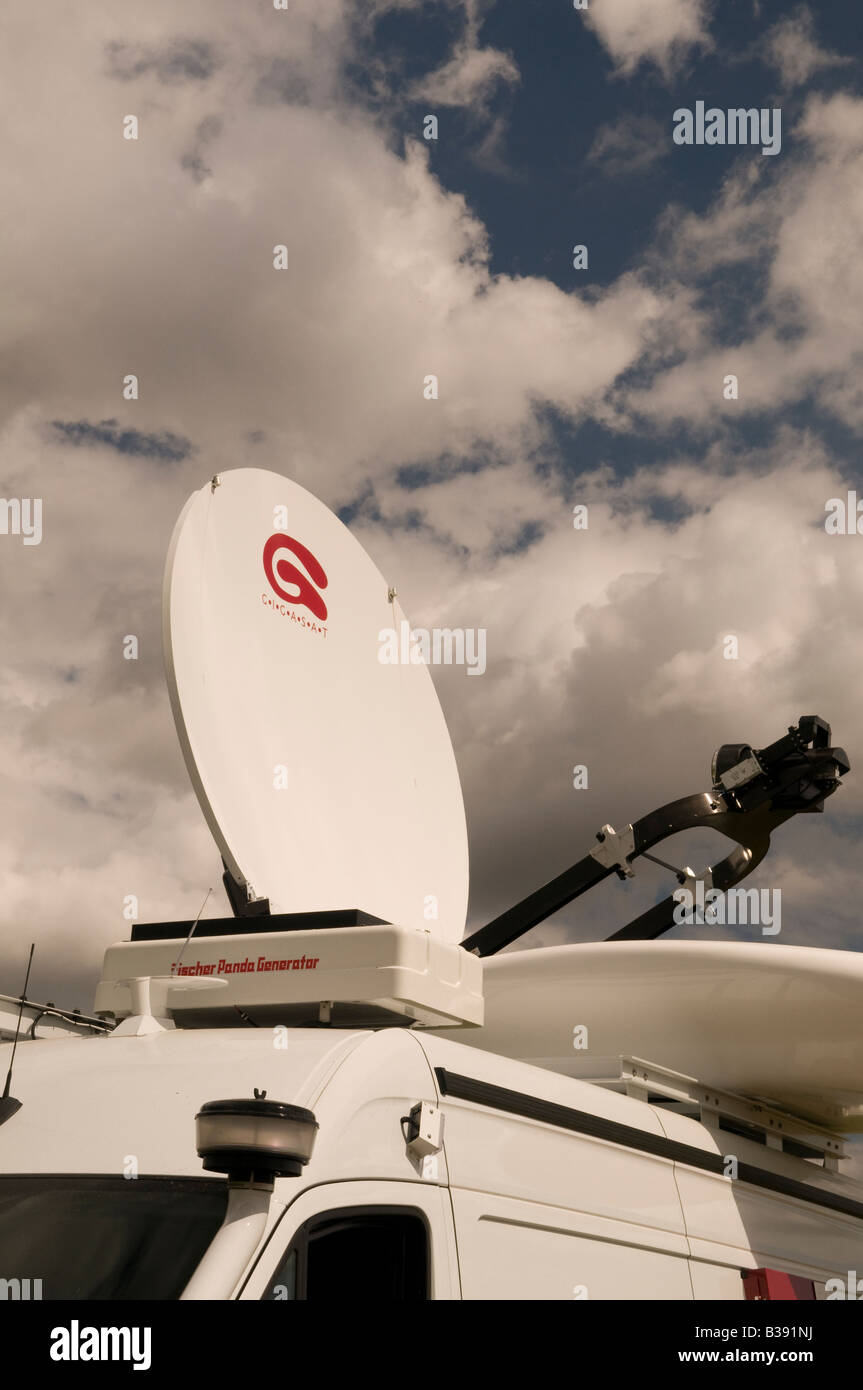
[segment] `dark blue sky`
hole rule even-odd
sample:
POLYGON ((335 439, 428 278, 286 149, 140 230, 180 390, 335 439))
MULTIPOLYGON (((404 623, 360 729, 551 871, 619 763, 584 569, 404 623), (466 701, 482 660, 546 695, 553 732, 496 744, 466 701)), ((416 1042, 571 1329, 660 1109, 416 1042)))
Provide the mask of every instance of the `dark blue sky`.
MULTIPOLYGON (((705 210, 740 151, 716 146, 707 160, 703 150, 671 144, 672 111, 700 100, 722 107, 773 106, 778 98, 777 73, 762 61, 764 32, 794 9, 782 0, 762 0, 756 19, 752 0, 725 0, 714 6, 711 27, 716 49, 690 59, 678 76, 666 82, 653 64, 644 63, 628 78, 615 77, 611 59, 583 19, 565 0, 526 5, 521 0, 495 0, 480 33, 484 44, 512 53, 522 76, 518 87, 502 89, 491 109, 509 124, 501 150, 508 172, 485 170, 474 156, 482 134, 472 113, 451 107, 439 111, 440 137, 432 146, 432 164, 447 189, 463 192, 490 232, 494 273, 545 276, 564 288, 608 283, 641 258, 658 214, 672 201, 696 211, 705 210), (667 152, 661 163, 641 175, 611 176, 587 158, 599 128, 626 115, 658 122, 668 133, 667 152), (575 241, 590 247, 590 272, 573 271, 570 249, 575 241)), ((399 68, 405 86, 444 60, 457 30, 453 12, 431 3, 421 15, 403 11, 386 14, 377 29, 378 52, 399 68)), ((817 36, 822 47, 858 56, 863 48, 863 10, 845 0, 826 0, 817 6, 817 36)), ((862 89, 863 69, 849 66, 817 73, 804 90, 862 89)), ((784 148, 802 100, 782 97, 784 148)), ((418 134, 429 102, 408 105, 406 130, 418 134)))

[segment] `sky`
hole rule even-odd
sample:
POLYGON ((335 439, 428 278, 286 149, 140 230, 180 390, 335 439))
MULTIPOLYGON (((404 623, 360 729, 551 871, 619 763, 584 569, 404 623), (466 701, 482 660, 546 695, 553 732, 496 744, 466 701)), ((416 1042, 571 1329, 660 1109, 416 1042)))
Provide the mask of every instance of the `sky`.
MULTIPOLYGON (((134 893, 143 922, 192 918, 214 884, 205 916, 226 915, 217 853, 189 785, 169 711, 160 644, 160 590, 167 542, 184 500, 218 471, 251 465, 286 473, 340 513, 394 586, 414 625, 486 629, 487 671, 478 679, 455 667, 433 669, 462 777, 472 860, 469 926, 477 927, 585 854, 600 824, 622 825, 675 797, 707 789, 712 751, 725 741, 767 745, 806 712, 827 718, 853 769, 822 815, 792 821, 750 882, 782 892, 782 943, 860 949, 863 535, 826 533, 827 503, 858 488, 863 403, 863 100, 859 62, 863 13, 840 0, 809 6, 758 0, 540 0, 291 0, 280 10, 269 0, 89 0, 86 6, 6 0, 0 20, 2 243, 0 274, 0 496, 43 501, 41 542, 0 533, 0 768, 0 992, 18 992, 30 940, 37 941, 31 995, 89 1010, 105 946, 128 935, 123 900, 134 893), (756 107, 782 132, 778 145, 675 142, 696 102, 720 110, 756 107), (273 246, 289 247, 289 270, 274 271, 273 246), (123 659, 127 635, 139 638, 138 660, 123 659), (588 787, 573 787, 573 766, 588 768, 588 787), (587 506, 588 528, 574 528, 574 506, 587 506), (424 398, 427 375, 438 377, 438 399, 424 398)), ((613 882, 525 937, 522 946, 602 938, 674 886, 651 865, 625 886, 613 882)))

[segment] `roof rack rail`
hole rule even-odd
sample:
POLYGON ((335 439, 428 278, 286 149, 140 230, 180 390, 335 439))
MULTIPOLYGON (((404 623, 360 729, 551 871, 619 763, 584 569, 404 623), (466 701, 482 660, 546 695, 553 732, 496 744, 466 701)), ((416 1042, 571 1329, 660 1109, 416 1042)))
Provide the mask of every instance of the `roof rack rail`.
POLYGON ((51 1003, 42 1004, 30 999, 0 993, 0 1043, 11 1041, 15 1034, 18 1012, 22 1009, 22 1038, 37 1040, 36 1028, 41 1023, 52 1033, 84 1033, 99 1034, 109 1032, 111 1025, 100 1018, 83 1014, 79 1010, 60 1008, 51 1003))
POLYGON ((590 1078, 592 1083, 697 1119, 705 1125, 765 1143, 767 1147, 799 1157, 820 1159, 826 1171, 839 1172, 839 1162, 849 1157, 847 1146, 840 1137, 823 1127, 800 1116, 793 1115, 771 1104, 706 1085, 689 1076, 639 1058, 621 1056, 619 1074, 614 1077, 590 1078))

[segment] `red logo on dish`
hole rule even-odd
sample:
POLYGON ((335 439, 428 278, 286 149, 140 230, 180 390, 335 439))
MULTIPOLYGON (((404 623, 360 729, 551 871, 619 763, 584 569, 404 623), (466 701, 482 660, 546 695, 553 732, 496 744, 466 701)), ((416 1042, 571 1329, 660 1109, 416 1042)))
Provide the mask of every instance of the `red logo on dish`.
POLYGON ((263 553, 263 565, 269 584, 278 596, 289 603, 302 605, 308 608, 314 616, 323 621, 327 619, 327 607, 318 589, 325 589, 328 584, 327 575, 315 556, 301 542, 282 533, 276 533, 267 540, 263 553), (304 565, 307 575, 287 558, 275 558, 279 551, 291 552, 304 565), (294 585, 299 592, 293 593, 284 588, 283 584, 294 585))

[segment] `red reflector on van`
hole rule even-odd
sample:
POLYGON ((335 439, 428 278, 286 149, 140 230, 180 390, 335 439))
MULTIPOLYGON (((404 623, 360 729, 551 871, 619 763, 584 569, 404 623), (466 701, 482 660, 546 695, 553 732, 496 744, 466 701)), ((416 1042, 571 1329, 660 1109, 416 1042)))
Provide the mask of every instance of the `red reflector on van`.
POLYGON ((806 1278, 767 1268, 758 1269, 741 1271, 744 1284, 745 1296, 746 1301, 775 1301, 816 1300, 814 1282, 806 1278))

